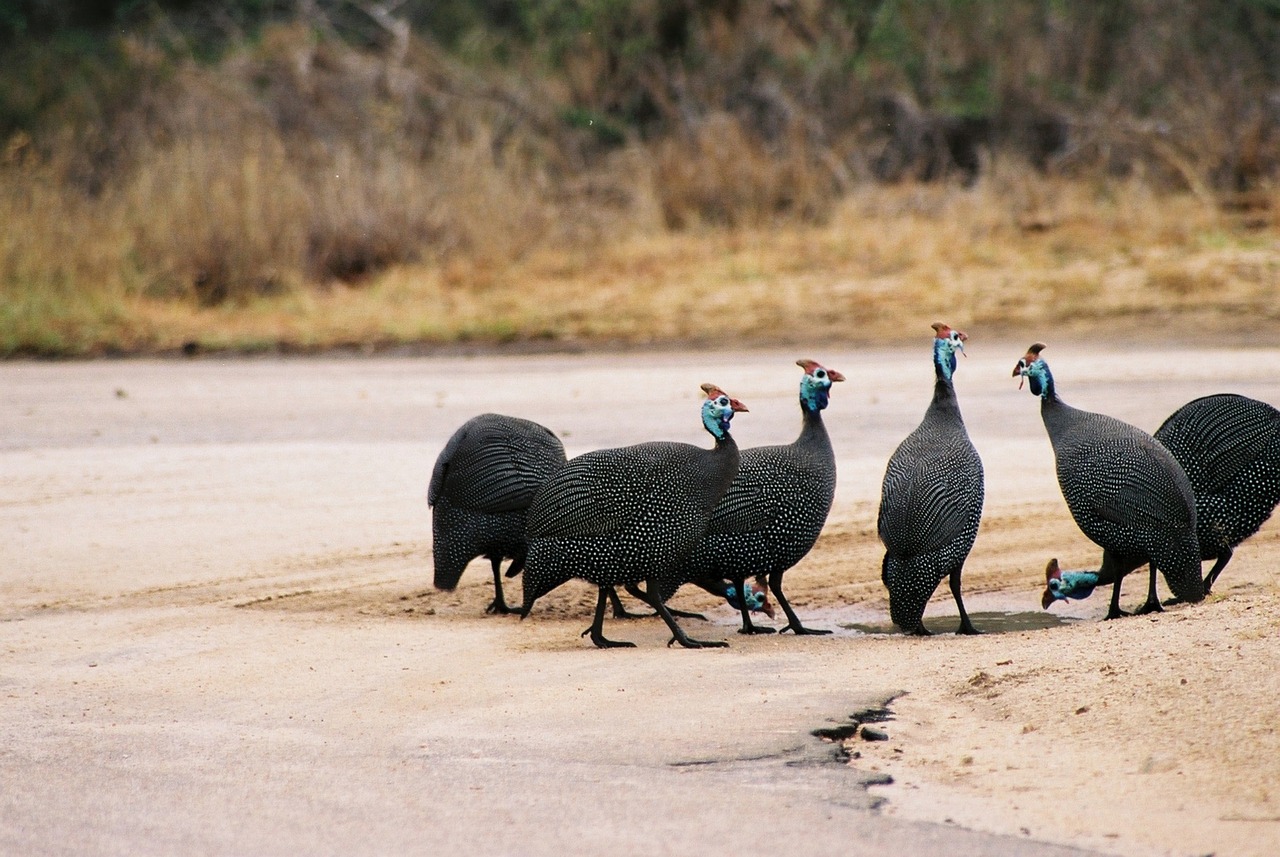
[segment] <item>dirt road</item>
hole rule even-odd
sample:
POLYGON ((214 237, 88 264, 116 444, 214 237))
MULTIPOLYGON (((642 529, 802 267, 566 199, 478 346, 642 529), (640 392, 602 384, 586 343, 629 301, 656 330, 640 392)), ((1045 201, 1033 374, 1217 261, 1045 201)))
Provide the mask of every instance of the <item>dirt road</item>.
MULTIPOLYGON (((927 615, 938 636, 924 641, 889 633, 873 522, 884 461, 925 410, 932 380, 927 335, 919 348, 828 353, 656 354, 416 359, 231 360, 0 364, 0 693, 0 852, 36 854, 745 853, 789 848, 812 854, 1271 854, 1280 852, 1280 528, 1274 520, 1239 551, 1207 604, 1102 624, 1103 596, 1044 614, 1037 603, 1046 558, 1083 568, 1099 553, 1074 527, 1058 492, 1036 402, 1008 373, 1027 343, 971 343, 956 380, 962 407, 987 471, 987 514, 965 574, 966 602, 985 637, 957 638, 951 599, 942 586, 927 615), (795 357, 813 356, 850 377, 835 389, 827 420, 840 459, 837 503, 820 544, 786 579, 805 623, 836 629, 832 638, 739 637, 732 612, 703 595, 681 593, 677 604, 709 613, 696 634, 729 640, 729 650, 671 651, 658 620, 608 623, 609 636, 637 641, 637 650, 599 652, 581 638, 594 596, 576 583, 545 597, 528 621, 482 615, 492 588, 479 561, 453 594, 431 591, 426 478, 443 441, 467 417, 488 409, 537 419, 561 434, 570 453, 660 437, 706 444, 697 420, 698 384, 713 380, 751 407, 733 425, 742 446, 788 441, 798 430, 795 357), (889 704, 886 742, 820 740, 813 730, 849 731, 851 717, 889 704)), ((1177 406, 1200 394, 1230 389, 1280 404, 1279 351, 1108 347, 1066 340, 1045 351, 1065 400, 1153 429, 1177 406)))

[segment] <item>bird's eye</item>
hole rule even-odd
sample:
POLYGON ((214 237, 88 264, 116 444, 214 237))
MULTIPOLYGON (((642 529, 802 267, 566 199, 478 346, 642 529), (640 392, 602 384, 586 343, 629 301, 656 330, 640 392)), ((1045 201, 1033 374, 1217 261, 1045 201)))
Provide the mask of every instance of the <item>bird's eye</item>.
POLYGON ((1061 587, 1061 581, 1057 579, 1053 579, 1048 582, 1048 586, 1050 590, 1055 591, 1059 591, 1061 587))
POLYGON ((954 342, 960 342, 960 334, 956 331, 952 331, 950 338, 954 342))
POLYGON ((729 405, 729 399, 724 396, 720 396, 716 401, 717 405, 721 407, 725 407, 729 405))
POLYGON ((817 369, 814 373, 814 376, 819 379, 824 379, 827 374, 825 370, 821 369, 817 369))

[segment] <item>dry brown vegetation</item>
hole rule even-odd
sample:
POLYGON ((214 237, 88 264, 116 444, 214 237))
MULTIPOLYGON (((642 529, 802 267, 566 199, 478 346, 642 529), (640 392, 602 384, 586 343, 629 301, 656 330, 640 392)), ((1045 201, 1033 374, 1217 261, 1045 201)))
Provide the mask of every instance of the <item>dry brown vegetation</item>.
POLYGON ((1001 16, 977 5, 921 1, 858 22, 835 4, 639 4, 610 36, 566 35, 553 63, 532 47, 496 64, 494 44, 463 39, 451 49, 381 19, 380 37, 355 45, 336 30, 325 2, 235 44, 211 65, 174 52, 166 27, 155 24, 118 40, 129 73, 80 112, 54 112, 9 134, 0 164, 0 354, 68 355, 101 353, 538 343, 778 342, 821 337, 897 338, 904 315, 924 312, 996 327, 1066 323, 1135 327, 1173 318, 1223 334, 1276 329, 1280 280, 1280 126, 1265 108, 1264 51, 1227 65, 1177 34, 1211 14, 1195 5, 1107 43, 1119 24, 1103 16, 1056 19, 1032 2, 1001 16), (1020 48, 994 65, 978 46, 1017 34, 1020 48), (1117 74, 1119 49, 1147 51, 1148 64, 1117 74), (1128 108, 1145 85, 1161 107, 1142 117, 1128 108), (1159 83, 1158 70, 1180 62, 1187 74, 1159 83), (1044 94, 1054 80, 1073 93, 1054 102, 1044 94))
MULTIPOLYGON (((1071 325, 1115 332, 1170 322, 1183 335, 1268 337, 1280 329, 1280 244, 1276 222, 1248 226, 1193 196, 1156 193, 1139 181, 1102 185, 998 171, 968 189, 944 185, 868 187, 837 204, 826 222, 676 231, 635 228, 592 245, 545 245, 509 255, 501 249, 394 265, 357 283, 327 278, 321 288, 302 288, 285 268, 252 300, 209 302, 180 292, 175 273, 171 292, 130 284, 106 237, 98 256, 62 255, 57 243, 79 241, 77 223, 116 215, 52 208, 41 215, 51 228, 25 249, 88 268, 66 271, 67 282, 88 277, 98 287, 75 295, 37 288, 6 294, 8 350, 68 353, 172 351, 194 342, 201 348, 242 350, 514 343, 585 346, 594 344, 769 343, 823 340, 892 341, 904 334, 904 319, 943 315, 994 330, 1071 325)), ((231 216, 215 229, 207 216, 146 233, 152 252, 177 254, 193 230, 208 242, 209 265, 244 263, 247 248, 270 260, 270 241, 231 216)), ((252 200, 257 214, 289 203, 249 184, 219 190, 218 201, 252 200)), ((214 282, 227 282, 241 271, 214 268, 214 282)), ((188 203, 210 201, 192 185, 188 203)), ((119 222, 121 240, 136 224, 119 222)), ((517 240, 499 228, 492 240, 517 240)))

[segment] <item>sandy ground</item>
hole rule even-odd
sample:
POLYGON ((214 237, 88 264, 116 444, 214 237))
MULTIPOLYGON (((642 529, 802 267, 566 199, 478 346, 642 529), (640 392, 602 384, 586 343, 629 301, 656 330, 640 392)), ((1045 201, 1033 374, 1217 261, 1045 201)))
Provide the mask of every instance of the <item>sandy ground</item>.
MULTIPOLYGON (((1069 568, 1095 564, 1099 552, 1075 529, 1058 491, 1036 402, 1008 374, 1027 342, 971 342, 956 387, 987 473, 987 513, 965 573, 966 603, 984 637, 954 637, 955 607, 942 586, 927 615, 937 637, 909 640, 889 630, 873 522, 884 461, 925 410, 932 385, 926 334, 920 347, 824 353, 664 354, 351 360, 259 360, 0 365, 0 737, 0 852, 19 853, 733 853, 793 848, 816 854, 1280 854, 1280 526, 1274 520, 1241 548, 1207 604, 1105 623, 1106 597, 1040 611, 1044 561, 1055 555, 1069 568), (534 418, 561 433, 570 453, 660 437, 706 443, 697 426, 698 383, 712 380, 751 406, 734 424, 743 446, 793 438, 798 356, 812 356, 847 374, 826 415, 840 459, 837 504, 816 550, 787 575, 787 590, 807 623, 836 630, 831 638, 739 637, 733 613, 702 594, 680 593, 677 606, 705 611, 711 623, 684 622, 693 635, 729 640, 729 650, 671 651, 659 621, 609 622, 608 635, 638 642, 637 650, 598 652, 577 635, 589 623, 592 591, 574 583, 544 598, 528 621, 482 615, 491 592, 486 564, 477 561, 454 593, 431 590, 426 480, 443 440, 467 417, 488 409, 534 418), (856 725, 887 704, 886 741, 863 741, 856 725)), ((1280 403, 1279 350, 1178 349, 1168 343, 1121 349, 1080 340, 1053 342, 1046 352, 1064 399, 1150 429, 1192 397, 1228 389, 1280 403)), ((1127 582, 1127 605, 1141 602, 1144 580, 1127 582)))

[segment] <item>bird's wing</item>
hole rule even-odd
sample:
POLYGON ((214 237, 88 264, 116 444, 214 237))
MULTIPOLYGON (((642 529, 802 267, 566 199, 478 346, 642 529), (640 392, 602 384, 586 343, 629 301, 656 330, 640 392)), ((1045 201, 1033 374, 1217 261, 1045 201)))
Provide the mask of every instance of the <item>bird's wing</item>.
POLYGON ((471 422, 455 433, 437 459, 428 493, 429 501, 433 503, 443 493, 447 493, 454 506, 492 513, 518 511, 528 507, 537 489, 564 460, 563 446, 549 430, 532 423, 533 431, 512 432, 495 425, 471 422))
POLYGON ((1167 443, 1185 467, 1197 489, 1212 493, 1218 493, 1235 481, 1241 470, 1280 447, 1280 415, 1268 404, 1233 395, 1208 398, 1190 403, 1170 417, 1157 431, 1156 438, 1167 443))
POLYGON ((782 497, 787 495, 789 486, 797 477, 791 469, 780 465, 775 458, 750 460, 744 455, 742 465, 726 493, 713 510, 706 534, 743 534, 764 530, 778 516, 782 497))
POLYGON ((615 531, 625 519, 622 510, 635 507, 636 497, 645 495, 653 481, 656 462, 646 459, 609 455, 616 450, 602 450, 572 459, 552 476, 536 494, 528 515, 527 532, 530 538, 603 536, 615 531))
POLYGON ((1093 475, 1090 491, 1077 492, 1068 499, 1073 508, 1114 524, 1139 530, 1183 529, 1189 527, 1194 501, 1180 489, 1175 471, 1180 468, 1166 449, 1148 437, 1135 433, 1131 435, 1108 437, 1086 447, 1077 448, 1059 462, 1059 472, 1070 472, 1074 468, 1088 469, 1093 475))
POLYGON ((971 525, 973 517, 980 514, 983 494, 983 478, 981 462, 971 444, 957 441, 942 447, 918 448, 904 443, 891 459, 886 472, 877 524, 879 535, 886 548, 897 554, 915 556, 938 550, 963 535, 971 525))

